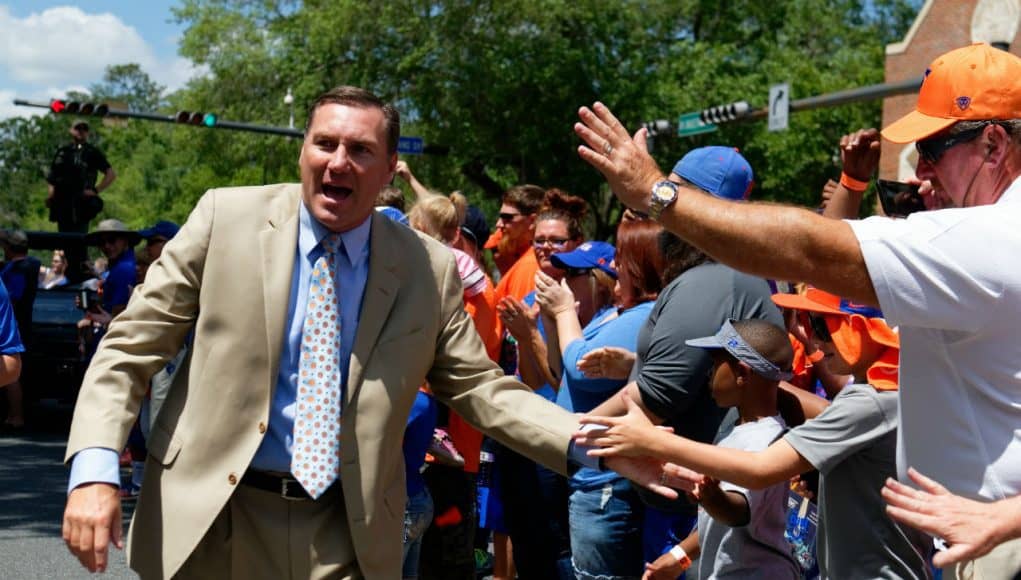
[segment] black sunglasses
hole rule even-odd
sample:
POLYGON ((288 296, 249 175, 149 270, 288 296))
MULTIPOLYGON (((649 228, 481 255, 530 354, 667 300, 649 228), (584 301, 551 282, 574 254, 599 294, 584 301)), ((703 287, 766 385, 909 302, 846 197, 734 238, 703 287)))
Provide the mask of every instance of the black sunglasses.
POLYGON ((930 164, 936 164, 949 149, 960 144, 972 141, 982 134, 988 124, 989 123, 954 134, 933 137, 915 142, 916 150, 921 158, 930 164))
POLYGON ((591 269, 573 268, 569 268, 565 270, 565 277, 570 278, 582 276, 586 276, 590 275, 592 271, 591 269))
POLYGON ((518 213, 511 213, 499 213, 497 217, 505 222, 512 222, 517 217, 524 214, 518 213))
POLYGON ((809 313, 808 316, 812 330, 815 335, 820 341, 829 343, 832 342, 832 336, 828 328, 824 317, 809 313))

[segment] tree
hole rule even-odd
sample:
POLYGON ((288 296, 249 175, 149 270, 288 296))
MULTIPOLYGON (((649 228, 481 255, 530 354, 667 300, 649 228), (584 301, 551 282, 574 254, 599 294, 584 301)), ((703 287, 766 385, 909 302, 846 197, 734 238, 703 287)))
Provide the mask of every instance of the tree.
MULTIPOLYGON (((205 100, 223 99, 227 109, 259 118, 281 110, 275 96, 293 85, 298 102, 307 102, 323 90, 341 83, 360 85, 394 101, 405 116, 405 131, 451 147, 449 158, 419 161, 419 171, 431 185, 443 190, 462 188, 468 180, 476 197, 498 197, 504 188, 522 181, 559 186, 586 197, 597 206, 597 235, 606 235, 616 211, 598 175, 577 158, 572 128, 578 106, 602 99, 633 129, 644 119, 662 117, 742 98, 763 104, 768 84, 789 79, 797 95, 809 95, 881 81, 883 43, 905 31, 919 0, 730 2, 646 0, 434 1, 396 0, 388 3, 187 0, 176 15, 188 25, 181 52, 210 68, 211 77, 188 93, 205 100)), ((767 135, 761 123, 729 127, 715 135, 687 141, 663 139, 656 153, 668 167, 690 146, 711 142, 739 145, 758 170, 761 196, 813 204, 824 177, 833 168, 832 153, 839 135, 860 126, 878 124, 879 104, 875 103, 796 115, 788 133, 767 135)))
POLYGON ((95 100, 104 101, 116 101, 125 104, 130 110, 141 111, 155 111, 163 106, 163 95, 165 87, 157 83, 136 63, 107 66, 102 82, 92 85, 89 92, 95 100))

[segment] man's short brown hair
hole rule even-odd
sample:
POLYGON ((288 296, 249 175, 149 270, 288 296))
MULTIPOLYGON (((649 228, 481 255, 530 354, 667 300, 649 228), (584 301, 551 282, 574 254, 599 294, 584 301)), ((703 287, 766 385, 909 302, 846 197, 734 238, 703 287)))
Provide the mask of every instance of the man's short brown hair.
POLYGON ((316 110, 326 104, 335 104, 363 108, 377 108, 383 112, 385 120, 385 131, 387 138, 387 150, 390 155, 396 153, 400 134, 400 116, 398 111, 391 105, 367 90, 351 86, 338 86, 322 94, 313 102, 308 114, 305 128, 307 132, 312 123, 316 110))

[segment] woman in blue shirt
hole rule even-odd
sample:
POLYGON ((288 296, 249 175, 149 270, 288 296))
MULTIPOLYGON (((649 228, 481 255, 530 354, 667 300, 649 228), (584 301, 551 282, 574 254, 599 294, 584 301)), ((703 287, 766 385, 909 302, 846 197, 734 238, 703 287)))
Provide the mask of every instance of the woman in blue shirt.
MULTIPOLYGON (((582 357, 596 349, 611 348, 632 351, 636 349, 638 332, 645 322, 662 286, 662 258, 656 241, 662 226, 648 220, 622 222, 617 231, 617 246, 612 269, 605 254, 584 250, 588 244, 584 244, 574 251, 552 256, 553 262, 568 271, 565 284, 559 285, 550 280, 537 280, 537 299, 547 324, 551 352, 558 347, 563 359, 563 377, 557 400, 558 405, 575 412, 587 412, 618 392, 627 379, 588 376, 578 367, 582 357), (615 291, 618 308, 612 308, 602 279, 610 273, 618 279, 615 291), (598 310, 583 330, 578 317, 586 311, 598 310)), ((627 480, 613 472, 582 468, 570 479, 569 517, 573 568, 577 578, 639 578, 643 573, 642 538, 643 504, 627 480)))

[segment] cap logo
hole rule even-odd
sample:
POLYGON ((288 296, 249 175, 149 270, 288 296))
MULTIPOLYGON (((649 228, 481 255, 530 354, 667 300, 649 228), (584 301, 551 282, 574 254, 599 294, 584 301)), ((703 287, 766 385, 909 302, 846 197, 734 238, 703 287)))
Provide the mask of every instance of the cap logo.
POLYGON ((732 348, 736 348, 741 344, 738 340, 734 338, 730 338, 727 343, 727 346, 732 348))
POLYGON ((971 102, 971 98, 966 96, 956 97, 955 102, 958 108, 963 111, 969 107, 971 102))

